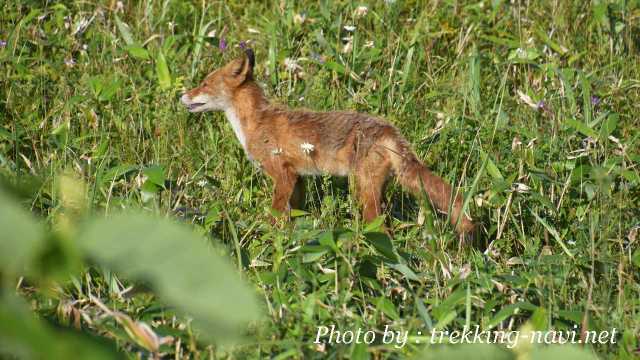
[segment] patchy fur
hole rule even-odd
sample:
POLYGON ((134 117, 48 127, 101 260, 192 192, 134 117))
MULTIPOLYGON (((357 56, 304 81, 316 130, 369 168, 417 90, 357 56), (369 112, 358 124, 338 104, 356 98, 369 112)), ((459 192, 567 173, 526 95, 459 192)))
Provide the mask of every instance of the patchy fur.
POLYGON ((235 133, 250 159, 257 161, 274 182, 273 209, 283 212, 291 208, 289 204, 300 175, 329 174, 339 176, 355 175, 357 195, 363 208, 364 221, 371 221, 381 214, 380 202, 385 183, 389 175, 395 175, 400 184, 416 195, 426 194, 435 206, 442 212, 451 212, 451 222, 461 234, 474 231, 474 224, 462 211, 463 206, 461 196, 453 196, 451 186, 424 166, 406 141, 394 126, 382 119, 354 112, 317 112, 306 110, 292 110, 270 105, 259 86, 253 80, 253 52, 249 50, 247 57, 237 59, 208 75, 200 86, 185 93, 181 100, 192 112, 211 111, 224 111, 232 125, 235 133))

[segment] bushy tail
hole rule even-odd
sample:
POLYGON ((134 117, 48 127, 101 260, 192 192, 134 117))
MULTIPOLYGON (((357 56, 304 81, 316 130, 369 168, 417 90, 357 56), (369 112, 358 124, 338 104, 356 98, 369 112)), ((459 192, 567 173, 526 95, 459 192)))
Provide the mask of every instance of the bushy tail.
POLYGON ((473 222, 463 213, 463 198, 459 195, 452 199, 452 187, 440 177, 432 173, 417 157, 408 144, 404 139, 395 137, 385 141, 385 146, 390 152, 390 160, 397 179, 401 185, 418 197, 425 193, 438 210, 445 213, 450 213, 450 221, 455 226, 458 233, 470 234, 474 232, 475 226, 473 222))

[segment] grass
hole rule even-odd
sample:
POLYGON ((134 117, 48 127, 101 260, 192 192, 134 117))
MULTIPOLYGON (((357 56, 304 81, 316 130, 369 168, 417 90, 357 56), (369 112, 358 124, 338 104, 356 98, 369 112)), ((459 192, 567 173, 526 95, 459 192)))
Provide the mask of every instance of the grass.
POLYGON ((60 174, 70 174, 86 184, 87 212, 105 216, 123 208, 182 218, 231 259, 262 300, 265 316, 248 331, 248 343, 231 347, 209 345, 192 332, 187 317, 170 318, 152 293, 119 296, 132 282, 106 271, 86 269, 73 286, 65 280, 54 294, 17 287, 36 313, 54 323, 67 324, 76 312, 82 329, 114 340, 130 358, 148 356, 114 321, 86 322, 99 311, 79 289, 89 289, 109 307, 149 324, 159 334, 170 334, 177 340, 161 349, 164 356, 179 358, 401 358, 419 353, 425 346, 417 332, 478 326, 484 329, 520 329, 523 325, 543 329, 620 330, 617 343, 586 346, 603 358, 630 359, 638 355, 640 327, 640 253, 637 235, 640 224, 640 130, 640 1, 392 1, 367 4, 348 2, 183 2, 168 0, 131 2, 10 2, 0 16, 0 39, 7 42, 0 50, 0 173, 7 182, 26 189, 23 204, 55 229, 64 210, 59 192, 60 174), (419 213, 419 204, 391 182, 385 195, 387 221, 395 231, 392 241, 362 224, 345 180, 325 177, 307 180, 306 208, 290 224, 268 225, 271 184, 247 159, 222 114, 189 114, 178 102, 179 95, 217 67, 238 56, 241 41, 256 50, 256 76, 272 101, 319 110, 348 109, 383 116, 398 127, 433 171, 455 184, 466 194, 470 211, 482 226, 478 247, 460 247, 448 222, 428 209, 419 213), (411 339, 402 349, 379 343, 368 345, 313 344, 318 325, 345 330, 407 330, 411 339), (64 304, 73 304, 75 312, 56 311, 64 304))

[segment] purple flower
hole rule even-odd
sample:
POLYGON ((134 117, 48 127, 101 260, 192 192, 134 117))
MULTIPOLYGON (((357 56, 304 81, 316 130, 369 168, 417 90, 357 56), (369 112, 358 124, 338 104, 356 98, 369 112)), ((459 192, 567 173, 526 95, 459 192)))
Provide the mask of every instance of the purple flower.
POLYGON ((5 47, 7 43, 5 40, 0 40, 0 47, 5 47))
POLYGON ((591 102, 592 106, 598 106, 601 101, 601 99, 597 96, 593 95, 592 97, 591 95, 591 102))
POLYGON ((225 38, 223 37, 221 37, 219 43, 219 49, 224 52, 225 51, 227 47, 227 43, 225 38))
POLYGON ((541 110, 545 109, 546 105, 544 101, 540 100, 536 105, 537 109, 541 110))
POLYGON ((247 49, 246 48, 246 43, 245 41, 241 41, 239 44, 239 47, 243 50, 247 49))

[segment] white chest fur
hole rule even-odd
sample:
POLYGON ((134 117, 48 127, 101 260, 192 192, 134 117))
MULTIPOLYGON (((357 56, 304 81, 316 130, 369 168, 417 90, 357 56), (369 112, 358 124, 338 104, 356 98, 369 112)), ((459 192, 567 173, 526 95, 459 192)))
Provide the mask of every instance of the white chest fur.
POLYGON ((235 134, 237 138, 241 144, 246 153, 247 151, 246 137, 242 128, 240 120, 237 115, 233 108, 228 108, 230 109, 225 110, 225 114, 232 127, 235 134))

